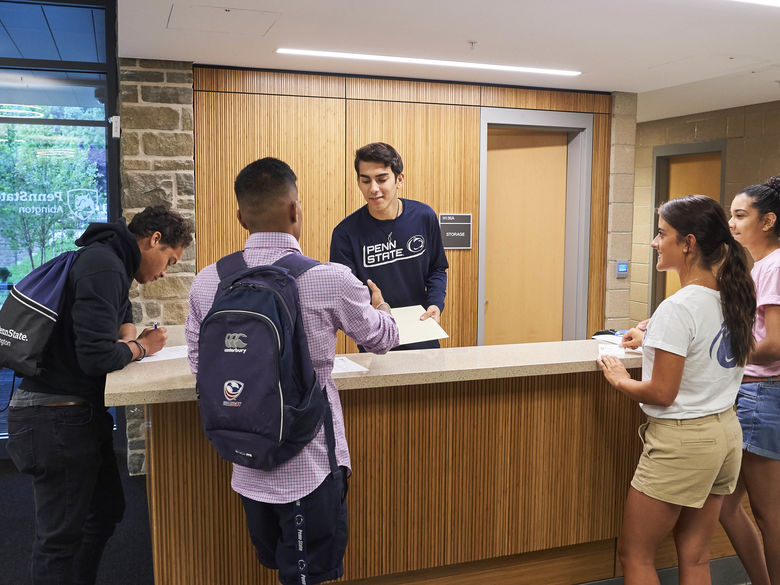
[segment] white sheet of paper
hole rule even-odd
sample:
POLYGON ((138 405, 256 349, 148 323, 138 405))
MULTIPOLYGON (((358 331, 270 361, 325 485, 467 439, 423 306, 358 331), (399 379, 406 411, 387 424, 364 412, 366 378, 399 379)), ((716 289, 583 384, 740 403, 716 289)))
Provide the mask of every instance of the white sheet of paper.
POLYGON ((368 369, 345 357, 341 356, 335 356, 332 373, 336 374, 354 372, 361 372, 368 371, 368 369))
POLYGON ((625 349, 615 345, 599 344, 599 356, 607 355, 611 355, 621 359, 626 357, 625 349))
POLYGON ((449 337, 448 335, 432 317, 420 322, 420 316, 425 313, 425 309, 421 305, 413 306, 392 308, 391 312, 397 324, 399 331, 399 345, 440 339, 449 337))
POLYGON ((181 345, 179 346, 173 346, 165 347, 155 354, 148 356, 143 360, 144 362, 159 361, 182 358, 187 358, 187 345, 181 345))
MULTIPOLYGON (((601 343, 606 342, 612 344, 619 345, 622 341, 622 336, 618 335, 604 334, 600 335, 595 335, 591 337, 601 343)), ((625 350, 625 351, 637 353, 642 353, 642 349, 640 345, 640 347, 635 349, 629 348, 619 348, 625 350)))

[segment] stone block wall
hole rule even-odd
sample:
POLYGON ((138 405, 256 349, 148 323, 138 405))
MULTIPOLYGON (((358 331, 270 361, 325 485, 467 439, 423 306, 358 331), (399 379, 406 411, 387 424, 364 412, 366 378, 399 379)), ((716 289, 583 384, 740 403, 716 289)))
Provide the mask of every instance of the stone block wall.
MULTIPOLYGON (((128 219, 146 206, 162 204, 175 209, 194 224, 194 147, 193 124, 193 63, 122 58, 120 62, 121 175, 122 191, 121 199, 124 216, 128 219)), ((131 293, 134 323, 147 327, 155 322, 163 325, 183 324, 188 310, 187 297, 195 271, 195 244, 185 251, 181 261, 169 269, 166 277, 145 285, 134 284, 131 293)), ((145 410, 143 406, 126 407, 128 446, 128 468, 131 474, 145 473, 145 410)))
POLYGON ((727 141, 722 161, 724 168, 725 204, 728 208, 734 196, 746 186, 762 182, 769 177, 780 173, 780 101, 771 102, 637 124, 637 137, 635 169, 633 237, 629 312, 632 323, 649 317, 649 287, 652 270, 650 242, 653 235, 655 201, 654 197, 653 150, 656 146, 702 143, 721 139, 727 141))
POLYGON ((606 328, 623 329, 629 327, 629 279, 616 279, 617 260, 630 260, 633 224, 634 174, 634 159, 636 130, 637 94, 617 92, 612 95, 611 141, 609 189, 609 205, 607 251, 607 272, 605 302, 605 324, 606 328))

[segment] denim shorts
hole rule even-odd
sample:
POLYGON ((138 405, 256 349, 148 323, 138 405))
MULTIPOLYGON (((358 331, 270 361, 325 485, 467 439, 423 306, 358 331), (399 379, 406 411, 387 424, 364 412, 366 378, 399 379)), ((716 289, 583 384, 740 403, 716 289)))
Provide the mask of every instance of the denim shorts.
POLYGON ((743 432, 743 449, 754 454, 780 461, 780 380, 771 382, 759 382, 743 383, 740 387, 737 399, 737 413, 743 432))

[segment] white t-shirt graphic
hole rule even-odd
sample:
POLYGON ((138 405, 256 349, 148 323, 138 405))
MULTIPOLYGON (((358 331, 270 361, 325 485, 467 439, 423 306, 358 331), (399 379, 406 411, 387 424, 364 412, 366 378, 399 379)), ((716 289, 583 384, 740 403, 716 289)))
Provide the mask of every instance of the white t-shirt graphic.
POLYGON ((670 407, 639 404, 647 415, 659 418, 685 419, 705 416, 723 411, 733 406, 745 368, 737 366, 731 347, 722 312, 720 293, 712 289, 696 285, 687 285, 661 303, 651 318, 643 342, 643 361, 642 380, 650 380, 657 348, 686 358, 678 395, 670 407))

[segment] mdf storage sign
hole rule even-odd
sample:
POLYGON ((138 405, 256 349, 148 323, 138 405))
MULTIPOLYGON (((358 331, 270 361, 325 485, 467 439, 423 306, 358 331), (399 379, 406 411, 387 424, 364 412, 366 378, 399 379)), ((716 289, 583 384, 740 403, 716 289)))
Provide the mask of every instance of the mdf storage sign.
POLYGON ((446 249, 472 249, 472 214, 456 214, 440 213, 439 218, 443 247, 446 249))

